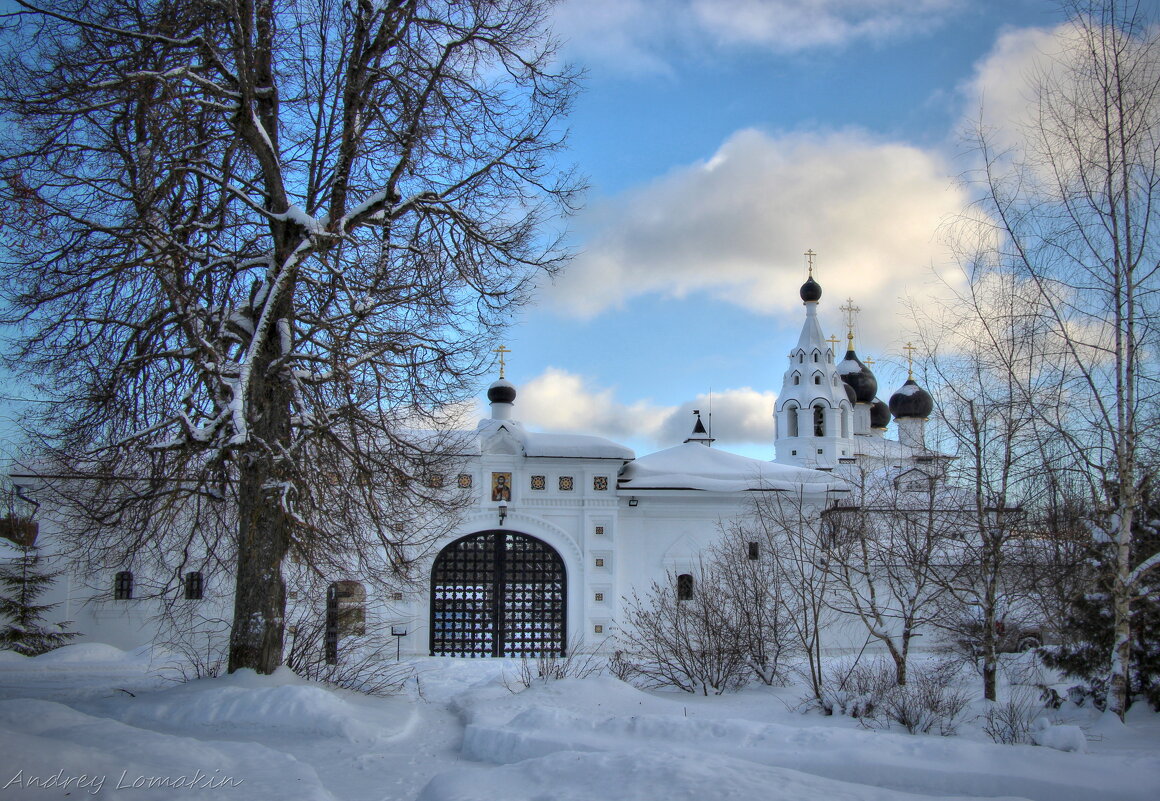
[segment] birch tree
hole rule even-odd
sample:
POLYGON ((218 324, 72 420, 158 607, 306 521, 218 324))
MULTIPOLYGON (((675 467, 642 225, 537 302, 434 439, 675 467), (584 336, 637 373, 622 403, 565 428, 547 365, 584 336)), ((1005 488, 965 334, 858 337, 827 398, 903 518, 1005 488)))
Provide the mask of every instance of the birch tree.
POLYGON ((1158 400, 1154 352, 1156 347, 1157 277, 1160 259, 1160 30, 1154 7, 1126 0, 1079 0, 1068 4, 1070 19, 1058 53, 1045 54, 1033 82, 1030 119, 1015 129, 1015 144, 1001 147, 999 132, 982 128, 976 139, 983 165, 977 177, 983 213, 993 222, 994 261, 1035 291, 1035 310, 1059 348, 1056 395, 1065 403, 1042 405, 1029 387, 1024 395, 1029 413, 1039 415, 1066 453, 1066 464, 1087 480, 1095 536, 1112 544, 1110 564, 1115 636, 1109 659, 1108 707, 1122 717, 1127 705, 1127 669, 1132 602, 1146 575, 1160 564, 1160 555, 1133 562, 1133 528, 1145 476, 1140 464, 1142 449, 1154 447, 1156 435, 1151 412, 1158 400))
POLYGON ((206 552, 237 579, 228 667, 274 671, 282 657, 286 589, 281 565, 288 555, 318 570, 385 563, 400 581, 452 498, 441 486, 448 449, 435 438, 408 434, 471 386, 499 327, 537 280, 563 264, 550 222, 571 205, 578 184, 555 160, 565 141, 561 123, 576 89, 575 74, 557 61, 544 26, 547 4, 528 0, 203 0, 17 0, 3 19, 0 101, 6 133, 0 152, 5 318, 23 333, 8 357, 52 403, 26 421, 44 454, 42 477, 68 482, 72 532, 109 559, 136 560, 206 552))

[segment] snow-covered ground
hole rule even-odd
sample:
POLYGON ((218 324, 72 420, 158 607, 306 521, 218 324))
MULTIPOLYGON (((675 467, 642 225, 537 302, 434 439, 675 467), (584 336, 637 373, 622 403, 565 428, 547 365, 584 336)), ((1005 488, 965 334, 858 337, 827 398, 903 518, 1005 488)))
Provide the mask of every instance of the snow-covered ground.
POLYGON ((0 651, 0 800, 121 796, 134 799, 311 799, 440 801, 650 799, 669 801, 719 799, 863 801, 894 799, 1026 798, 1041 801, 1154 801, 1160 797, 1160 717, 1137 704, 1125 727, 1069 705, 1048 715, 1052 727, 1039 740, 1082 751, 992 744, 974 719, 982 705, 973 706, 956 737, 914 736, 895 730, 868 730, 853 719, 800 711, 801 688, 753 689, 719 698, 641 691, 607 676, 520 685, 517 664, 500 660, 419 659, 403 694, 388 698, 367 697, 306 682, 286 671, 267 678, 248 673, 175 684, 148 653, 129 654, 105 645, 81 643, 32 659, 0 651))

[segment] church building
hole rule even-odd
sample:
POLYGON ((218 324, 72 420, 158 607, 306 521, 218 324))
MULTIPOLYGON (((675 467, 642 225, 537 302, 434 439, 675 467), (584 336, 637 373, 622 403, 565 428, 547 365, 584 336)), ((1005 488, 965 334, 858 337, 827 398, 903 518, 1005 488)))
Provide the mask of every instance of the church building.
MULTIPOLYGON (((399 633, 402 653, 479 657, 552 655, 577 647, 599 648, 617 628, 623 598, 656 582, 673 582, 679 598, 712 589, 695 587, 698 559, 720 534, 722 524, 746 514, 761 493, 791 493, 806 507, 820 511, 849 496, 853 471, 909 468, 938 458, 925 447, 923 427, 932 410, 931 397, 911 379, 885 403, 878 398, 876 377, 855 353, 851 321, 846 354, 837 361, 834 339, 825 339, 817 316, 823 290, 812 275, 799 289, 805 315, 798 341, 789 356, 774 409, 776 459, 765 462, 719 449, 698 413, 684 442, 638 457, 631 449, 599 436, 530 432, 519 420, 519 391, 502 375, 486 390, 491 413, 464 436, 458 476, 449 477, 451 486, 470 495, 471 503, 454 530, 432 549, 417 587, 379 599, 360 584, 358 576, 332 576, 332 605, 368 605, 364 618, 399 633), (898 440, 884 437, 892 416, 898 427, 898 440)), ((110 565, 107 575, 61 581, 65 612, 85 638, 130 648, 152 640, 156 599, 133 599, 132 574, 110 565)), ((196 601, 231 609, 229 597, 213 598, 209 586, 229 590, 197 575, 196 601)), ((33 489, 35 475, 13 476, 33 489)), ((849 302, 842 308, 851 315, 857 310, 849 302)))

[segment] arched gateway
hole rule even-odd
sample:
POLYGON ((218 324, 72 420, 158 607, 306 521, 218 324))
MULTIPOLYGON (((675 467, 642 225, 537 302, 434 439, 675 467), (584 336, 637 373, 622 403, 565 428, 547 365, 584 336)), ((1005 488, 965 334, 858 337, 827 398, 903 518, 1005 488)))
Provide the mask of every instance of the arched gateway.
POLYGON ((432 567, 430 654, 479 657, 496 656, 562 657, 566 649, 566 574, 562 558, 551 546, 533 537, 510 531, 493 530, 469 535, 449 544, 440 552, 432 567))

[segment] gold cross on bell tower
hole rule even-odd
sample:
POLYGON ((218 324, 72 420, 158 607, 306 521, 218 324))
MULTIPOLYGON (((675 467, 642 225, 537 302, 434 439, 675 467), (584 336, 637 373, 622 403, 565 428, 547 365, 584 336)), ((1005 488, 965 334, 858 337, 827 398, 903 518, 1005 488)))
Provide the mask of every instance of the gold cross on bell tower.
POLYGON ((903 349, 907 351, 908 367, 908 380, 913 380, 913 352, 918 349, 909 341, 903 349))
POLYGON ((839 341, 838 337, 832 335, 826 340, 831 346, 831 352, 836 355, 836 346, 839 341))
POLYGON ((499 379, 505 379, 505 354, 511 353, 512 351, 502 344, 491 352, 498 354, 500 371, 499 372, 499 379))

